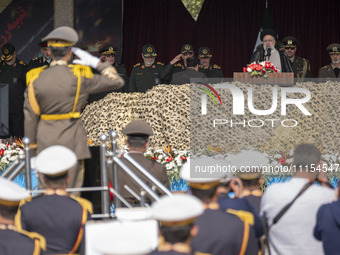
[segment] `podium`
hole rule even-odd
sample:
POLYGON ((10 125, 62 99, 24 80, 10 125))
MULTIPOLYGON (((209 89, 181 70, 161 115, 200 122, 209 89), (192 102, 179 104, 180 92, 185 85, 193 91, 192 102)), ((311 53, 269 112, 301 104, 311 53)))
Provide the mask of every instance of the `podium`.
POLYGON ((284 86, 293 86, 294 84, 294 74, 293 72, 287 73, 270 73, 268 74, 268 78, 264 78, 263 76, 254 76, 252 77, 250 73, 244 72, 235 72, 234 71, 233 76, 234 81, 238 81, 242 83, 257 84, 266 84, 284 86))

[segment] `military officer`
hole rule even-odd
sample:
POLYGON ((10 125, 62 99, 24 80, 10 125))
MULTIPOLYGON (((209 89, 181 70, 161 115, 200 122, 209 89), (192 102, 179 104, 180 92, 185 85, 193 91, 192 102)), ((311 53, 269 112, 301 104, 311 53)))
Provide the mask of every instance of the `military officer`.
POLYGON ((336 43, 334 43, 330 45, 325 49, 328 51, 331 61, 331 64, 328 65, 321 68, 320 68, 318 77, 321 78, 339 78, 340 62, 340 44, 336 43))
MULTIPOLYGON (((191 160, 183 165, 180 174, 181 178, 187 181, 192 194, 201 200, 205 209, 204 213, 195 220, 199 230, 197 235, 192 239, 192 248, 194 253, 207 253, 216 255, 221 254, 257 254, 258 250, 257 242, 254 231, 251 227, 252 222, 249 213, 243 211, 231 210, 227 212, 221 211, 216 200, 216 191, 219 184, 223 177, 223 174, 217 174, 209 178, 197 177, 193 177, 190 168, 191 160)), ((196 165, 206 164, 207 158, 196 161, 196 165)))
POLYGON ((0 65, 0 83, 9 84, 9 130, 10 136, 21 137, 24 135, 24 117, 23 108, 24 98, 24 94, 26 87, 25 82, 26 66, 27 66, 24 62, 17 58, 17 55, 13 44, 7 43, 2 48, 2 53, 0 65))
POLYGON ((107 44, 99 50, 99 52, 101 55, 100 59, 103 61, 106 61, 110 63, 114 66, 117 71, 118 74, 124 79, 126 86, 125 86, 119 90, 115 91, 118 92, 126 92, 128 84, 128 78, 126 69, 124 65, 116 62, 116 51, 115 47, 111 44, 107 44))
POLYGON ((45 238, 40 235, 36 233, 24 231, 19 229, 15 226, 15 216, 17 212, 20 201, 29 197, 29 193, 24 189, 18 185, 4 178, 0 178, 0 253, 3 255, 10 255, 14 254, 27 255, 38 255, 43 254, 43 250, 46 246, 45 238))
POLYGON ((291 36, 286 36, 282 41, 282 42, 284 46, 284 51, 286 54, 291 64, 294 74, 294 78, 297 78, 297 81, 304 81, 305 78, 310 78, 311 76, 311 70, 309 61, 307 59, 297 56, 296 53, 297 49, 298 41, 295 37, 291 36))
MULTIPOLYGON (((149 136, 153 135, 153 131, 150 125, 146 122, 142 120, 133 120, 123 129, 123 134, 127 135, 127 145, 129 149, 129 155, 140 164, 165 186, 169 189, 169 182, 166 171, 165 166, 157 162, 144 157, 144 153, 146 150, 149 144, 148 140, 149 136)), ((123 186, 126 185, 136 193, 139 195, 140 193, 140 188, 122 169, 118 170, 119 192, 129 203, 135 206, 139 206, 140 202, 123 186)), ((136 169, 133 165, 123 158, 122 160, 149 186, 153 185, 147 178, 136 169)), ((109 172, 109 177, 111 182, 113 183, 113 174, 109 172)), ((150 203, 150 199, 148 197, 145 202, 150 203)))
POLYGON ((154 86, 163 83, 162 78, 161 80, 160 74, 164 68, 164 64, 160 62, 155 63, 155 59, 157 55, 154 45, 148 44, 143 46, 142 53, 143 63, 139 63, 134 66, 131 73, 129 84, 129 92, 145 92, 150 89, 154 86))
POLYGON ((215 82, 219 82, 223 81, 223 76, 224 78, 223 72, 220 66, 217 65, 210 62, 212 55, 209 48, 207 47, 203 47, 199 48, 198 56, 200 61, 199 70, 199 72, 205 73, 208 79, 211 78, 220 78, 215 80, 217 81, 215 82))
POLYGON ((187 59, 194 56, 194 49, 192 45, 190 44, 183 44, 181 48, 181 53, 177 55, 174 59, 170 61, 170 63, 166 65, 164 69, 161 73, 161 78, 167 82, 168 83, 173 80, 172 79, 172 75, 177 72, 184 71, 187 67, 187 59), (178 63, 182 58, 183 62, 184 63, 178 63))
POLYGON ((205 74, 201 72, 199 72, 199 61, 197 57, 192 57, 187 59, 187 68, 184 70, 173 74, 172 80, 171 83, 174 84, 179 84, 177 85, 185 84, 193 82, 207 82, 207 78, 205 74))
POLYGON ((200 230, 195 224, 195 220, 205 211, 202 202, 196 197, 186 194, 175 194, 172 196, 163 196, 160 200, 153 203, 151 213, 152 217, 158 221, 161 235, 164 239, 164 242, 160 243, 159 247, 149 255, 172 254, 193 254, 190 245, 191 240, 200 230))
POLYGON ((19 229, 23 229, 27 231, 34 231, 40 234, 46 238, 46 254, 74 254, 78 252, 82 245, 85 223, 91 218, 92 208, 92 204, 85 199, 69 196, 65 190, 69 180, 68 171, 77 165, 77 158, 74 152, 64 146, 55 145, 45 149, 39 153, 36 159, 36 169, 43 179, 46 186, 46 189, 44 194, 26 200, 21 203, 19 211, 16 217, 16 222, 19 229))
MULTIPOLYGON (((25 93, 25 103, 24 107, 25 115, 25 135, 31 139, 32 145, 32 149, 36 148, 38 153, 47 147, 57 144, 66 146, 76 153, 78 160, 78 166, 69 172, 70 180, 68 187, 81 187, 83 182, 82 163, 83 159, 90 158, 91 154, 87 145, 86 136, 80 117, 80 112, 90 94, 120 88, 124 85, 124 81, 117 73, 114 67, 108 62, 102 62, 97 58, 86 52, 78 48, 72 47, 78 40, 77 32, 73 28, 67 27, 59 27, 54 30, 43 39, 47 41, 49 49, 51 52, 52 61, 49 67, 48 66, 33 69, 27 73, 27 80, 28 88, 25 93), (72 55, 72 52, 78 56, 83 63, 90 66, 80 65, 68 65, 68 62, 72 55), (90 67, 97 69, 101 74, 94 74, 90 67)), ((41 187, 44 184, 40 182, 41 187)))
POLYGON ((49 66, 51 59, 50 53, 47 46, 47 41, 41 41, 39 44, 41 48, 42 57, 37 57, 31 60, 30 61, 27 67, 27 72, 32 69, 37 67, 41 67, 46 65, 49 66))

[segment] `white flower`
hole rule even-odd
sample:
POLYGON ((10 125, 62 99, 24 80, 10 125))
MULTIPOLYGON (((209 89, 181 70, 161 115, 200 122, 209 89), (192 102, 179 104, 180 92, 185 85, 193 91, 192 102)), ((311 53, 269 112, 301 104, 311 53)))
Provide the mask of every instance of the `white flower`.
POLYGON ((251 73, 252 71, 252 69, 248 67, 247 70, 247 72, 251 73))

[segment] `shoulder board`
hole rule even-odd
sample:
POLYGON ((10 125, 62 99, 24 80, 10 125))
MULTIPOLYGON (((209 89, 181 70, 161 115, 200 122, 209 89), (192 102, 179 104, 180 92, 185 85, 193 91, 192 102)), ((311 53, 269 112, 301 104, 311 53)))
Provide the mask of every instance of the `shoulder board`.
POLYGON ((198 65, 200 66, 198 67, 203 69, 203 65, 198 65))
POLYGON ((93 77, 93 73, 92 70, 89 66, 79 65, 67 65, 72 68, 72 71, 74 75, 78 77, 79 76, 88 78, 92 78, 93 77))
POLYGON ((182 67, 182 64, 180 63, 178 63, 173 66, 177 67, 182 67))
POLYGON ((31 60, 33 61, 39 60, 39 57, 36 57, 31 60))
POLYGON ((26 66, 27 66, 26 62, 25 64, 21 59, 19 62, 19 64, 26 66))
POLYGON ((213 66, 214 69, 221 69, 221 67, 215 64, 213 66))
POLYGON ((324 66, 320 69, 325 69, 329 67, 329 65, 325 65, 327 66, 324 66))
POLYGON ((39 76, 42 71, 44 71, 44 69, 48 66, 42 66, 44 67, 39 67, 32 69, 28 72, 27 71, 26 78, 26 85, 28 86, 30 83, 35 81, 39 76))
POLYGON ((158 65, 160 65, 164 66, 164 63, 160 62, 157 62, 158 65))
POLYGON ((92 214, 93 214, 93 206, 91 202, 86 199, 80 197, 76 197, 72 195, 70 195, 70 199, 71 198, 77 201, 80 205, 86 209, 92 214))
POLYGON ((141 65, 141 63, 138 63, 133 66, 133 67, 137 67, 141 65))
POLYGON ((46 242, 45 238, 41 235, 35 232, 30 232, 23 230, 19 230, 18 232, 27 236, 33 240, 38 242, 39 247, 43 250, 46 250, 46 242))

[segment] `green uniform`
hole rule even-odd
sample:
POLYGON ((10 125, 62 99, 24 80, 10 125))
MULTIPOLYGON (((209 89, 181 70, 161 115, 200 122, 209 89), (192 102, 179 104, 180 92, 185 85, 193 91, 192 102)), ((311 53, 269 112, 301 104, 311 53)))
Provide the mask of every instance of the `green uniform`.
POLYGON ((147 67, 143 64, 139 63, 134 66, 131 73, 131 77, 130 78, 128 91, 131 92, 143 92, 143 93, 150 89, 154 86, 163 83, 162 78, 161 80, 160 74, 164 69, 164 64, 159 62, 156 62, 158 63, 154 63, 151 67, 147 67))
POLYGON ((182 71, 187 69, 183 63, 177 63, 173 65, 169 63, 169 64, 166 65, 160 75, 161 79, 166 83, 168 84, 172 80, 172 76, 174 73, 182 71))
POLYGON ((337 77, 336 76, 333 68, 332 67, 331 63, 330 65, 325 66, 321 68, 320 68, 318 77, 320 78, 340 78, 340 75, 337 77))
POLYGON ((199 69, 198 71, 203 73, 207 76, 208 80, 210 78, 221 78, 221 82, 223 78, 224 77, 223 72, 220 66, 219 66, 215 64, 210 63, 209 67, 206 69, 204 69, 202 65, 199 65, 199 69))
POLYGON ((297 56, 295 56, 294 60, 291 64, 294 74, 294 78, 296 78, 301 81, 302 81, 306 78, 310 78, 311 76, 311 71, 310 64, 308 60, 297 56))

